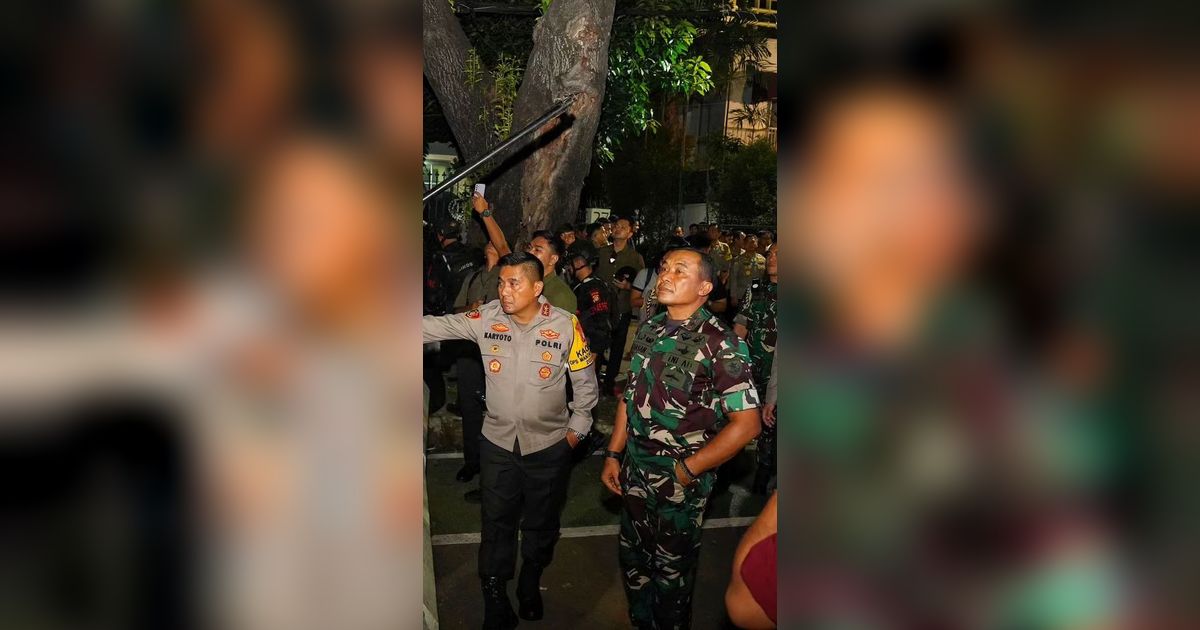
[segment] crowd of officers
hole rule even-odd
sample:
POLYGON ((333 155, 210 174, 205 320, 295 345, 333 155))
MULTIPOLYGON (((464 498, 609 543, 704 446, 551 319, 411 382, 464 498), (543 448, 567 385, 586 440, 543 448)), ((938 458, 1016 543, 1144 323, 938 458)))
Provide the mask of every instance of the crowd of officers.
POLYGON ((457 410, 463 418, 464 463, 456 478, 466 483, 479 474, 481 484, 464 498, 481 504, 483 526, 478 562, 485 607, 485 628, 513 628, 518 622, 505 586, 516 574, 517 531, 521 531, 521 568, 516 589, 520 619, 542 619, 541 573, 551 561, 572 464, 603 447, 606 456, 601 482, 622 500, 619 560, 634 628, 688 628, 704 508, 721 466, 758 437, 758 459, 753 490, 764 495, 773 485, 775 473, 775 408, 772 372, 776 342, 777 251, 772 232, 722 231, 716 223, 674 228, 657 260, 648 261, 638 247, 647 245, 637 220, 621 217, 533 232, 522 253, 513 253, 484 196, 472 197, 474 214, 489 238, 482 249, 461 242, 462 225, 454 219, 435 226, 436 244, 427 243, 425 261, 425 377, 433 413, 446 401, 441 373, 454 364, 458 375, 457 410), (618 400, 613 432, 609 437, 593 428, 593 411, 601 395, 618 400), (627 369, 622 370, 630 328, 637 321, 627 369))

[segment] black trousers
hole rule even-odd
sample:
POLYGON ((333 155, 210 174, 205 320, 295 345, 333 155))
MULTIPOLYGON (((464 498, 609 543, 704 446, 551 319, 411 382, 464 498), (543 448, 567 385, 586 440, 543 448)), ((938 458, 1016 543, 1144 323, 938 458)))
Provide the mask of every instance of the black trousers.
POLYGON ((552 561, 554 547, 559 535, 561 513, 565 502, 569 479, 572 449, 565 439, 550 447, 529 455, 511 452, 493 444, 485 438, 480 438, 482 514, 482 532, 478 565, 480 577, 496 577, 506 580, 515 576, 518 525, 522 534, 521 555, 524 561, 546 566, 552 561))
POLYGON ((426 351, 423 355, 423 381, 429 389, 429 402, 428 413, 432 415, 443 407, 446 401, 446 388, 441 363, 440 352, 432 352, 426 351))
POLYGON ((464 463, 468 466, 480 467, 480 440, 485 407, 485 378, 482 360, 478 347, 472 344, 472 348, 462 353, 457 360, 458 386, 458 402, 463 424, 464 463))
POLYGON ((615 385, 615 381, 620 372, 627 338, 632 318, 632 313, 619 315, 613 329, 612 339, 609 350, 602 391, 611 392, 615 385))

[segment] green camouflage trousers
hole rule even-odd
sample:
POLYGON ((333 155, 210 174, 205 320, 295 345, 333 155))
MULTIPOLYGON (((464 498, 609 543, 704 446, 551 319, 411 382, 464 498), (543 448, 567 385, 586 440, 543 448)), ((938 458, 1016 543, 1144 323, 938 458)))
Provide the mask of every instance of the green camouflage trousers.
POLYGON ((684 488, 674 480, 673 470, 640 466, 626 458, 621 474, 623 502, 619 540, 619 558, 632 626, 639 629, 678 630, 690 628, 691 601, 699 555, 703 513, 716 476, 711 473, 702 474, 696 484, 684 488))

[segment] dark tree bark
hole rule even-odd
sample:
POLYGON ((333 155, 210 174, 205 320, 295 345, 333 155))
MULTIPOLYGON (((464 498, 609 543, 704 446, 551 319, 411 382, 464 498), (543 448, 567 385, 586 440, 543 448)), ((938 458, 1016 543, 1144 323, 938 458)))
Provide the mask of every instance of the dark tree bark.
POLYGON ((469 160, 482 154, 487 148, 489 140, 487 131, 480 120, 480 114, 486 106, 485 95, 491 87, 490 76, 474 86, 468 86, 465 68, 471 44, 446 0, 423 0, 423 60, 424 74, 436 96, 464 158, 469 160))
MULTIPOLYGON (((557 99, 573 94, 578 94, 566 117, 549 122, 532 142, 493 172, 487 194, 512 246, 526 241, 533 230, 549 228, 575 217, 583 184, 590 169, 593 143, 599 120, 608 69, 607 64, 615 0, 554 0, 534 30, 534 45, 514 104, 513 131, 521 129, 553 106, 557 99)), ((486 85, 468 89, 463 71, 470 44, 445 0, 425 0, 424 33, 426 75, 444 110, 466 161, 483 154, 492 137, 478 126, 478 116, 486 105, 486 85)))

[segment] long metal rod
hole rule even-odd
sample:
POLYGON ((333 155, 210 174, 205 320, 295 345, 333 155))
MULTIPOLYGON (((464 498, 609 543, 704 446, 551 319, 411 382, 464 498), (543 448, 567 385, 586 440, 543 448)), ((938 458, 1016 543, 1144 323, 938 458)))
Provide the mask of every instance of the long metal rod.
POLYGON ((437 186, 423 196, 423 203, 450 187, 465 177, 481 165, 517 142, 553 118, 561 114, 574 102, 578 95, 573 94, 566 97, 554 108, 524 128, 471 164, 437 186))

